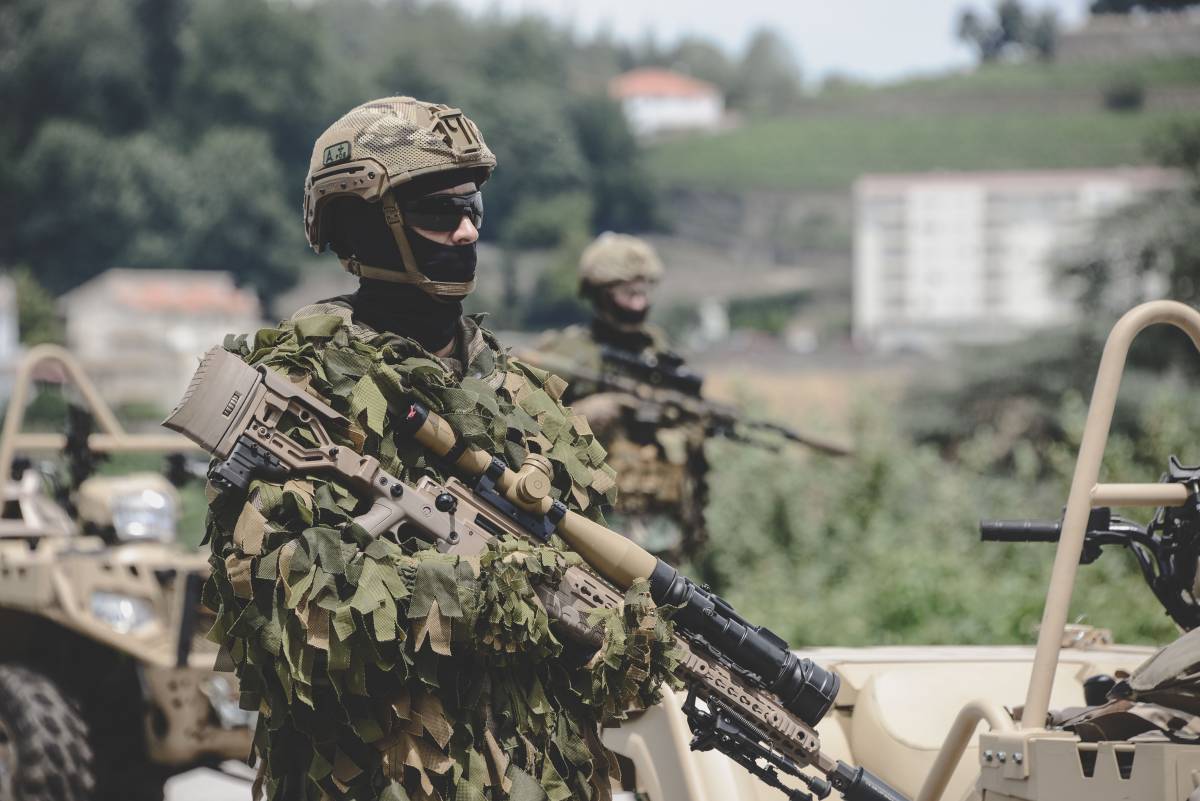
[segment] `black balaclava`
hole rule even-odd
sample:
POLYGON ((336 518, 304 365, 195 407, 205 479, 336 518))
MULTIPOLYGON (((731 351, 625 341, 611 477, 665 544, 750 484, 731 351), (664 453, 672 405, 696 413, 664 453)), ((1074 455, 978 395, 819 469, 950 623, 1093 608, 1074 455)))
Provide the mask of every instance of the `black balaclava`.
MULTIPOLYGON (((358 291, 352 297, 355 317, 375 330, 397 334, 415 340, 426 350, 437 351, 454 339, 463 310, 461 298, 435 298, 415 285, 361 277, 358 291)), ((332 200, 329 212, 332 216, 331 248, 341 257, 356 256, 365 264, 404 272, 403 259, 384 217, 381 205, 351 197, 332 200)), ((427 239, 406 226, 405 231, 419 270, 433 280, 466 282, 474 278, 476 265, 476 245, 444 245, 427 239)), ((476 170, 456 170, 419 178, 394 190, 400 200, 435 192, 469 182, 480 182, 481 178, 476 170)))
POLYGON ((650 305, 639 312, 632 311, 619 306, 612 297, 609 288, 607 286, 594 288, 591 297, 594 313, 591 325, 593 336, 597 341, 623 350, 638 351, 651 346, 654 340, 645 325, 650 309, 650 305))
MULTIPOLYGON (((463 310, 462 300, 443 300, 432 297, 414 285, 366 278, 360 278, 360 285, 352 300, 355 318, 375 330, 395 334, 413 339, 429 352, 437 351, 453 340, 456 335, 463 310)), ((420 237, 411 235, 414 240, 420 237)))

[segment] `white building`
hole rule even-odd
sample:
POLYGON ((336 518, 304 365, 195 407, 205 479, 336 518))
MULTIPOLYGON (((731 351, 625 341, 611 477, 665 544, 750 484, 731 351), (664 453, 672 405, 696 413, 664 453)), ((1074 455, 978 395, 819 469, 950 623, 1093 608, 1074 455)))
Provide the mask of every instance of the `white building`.
POLYGON ((642 137, 668 131, 695 130, 715 130, 721 125, 724 112, 724 98, 717 86, 680 73, 658 68, 642 68, 623 73, 609 83, 609 96, 619 102, 634 134, 642 137))
POLYGON ((907 347, 929 351, 951 343, 1004 341, 1071 318, 1072 301, 1054 286, 1054 255, 1088 234, 1095 219, 1144 193, 1180 184, 1177 174, 1154 168, 865 175, 854 186, 855 217, 853 323, 855 341, 882 350, 907 347))
POLYGON ((12 381, 21 352, 19 339, 17 294, 15 281, 8 275, 0 274, 0 399, 7 399, 11 391, 12 381))
POLYGON ((67 342, 109 403, 151 403, 166 411, 173 407, 182 395, 204 352, 223 341, 225 334, 253 332, 263 324, 259 302, 254 292, 237 288, 230 274, 218 271, 111 269, 64 295, 60 301, 65 314, 67 342))

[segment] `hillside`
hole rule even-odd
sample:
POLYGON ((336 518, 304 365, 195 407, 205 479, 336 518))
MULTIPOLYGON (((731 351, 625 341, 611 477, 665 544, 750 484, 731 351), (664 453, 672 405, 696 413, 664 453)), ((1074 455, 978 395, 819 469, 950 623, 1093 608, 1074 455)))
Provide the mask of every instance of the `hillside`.
POLYGON ((968 73, 908 81, 880 87, 842 86, 813 97, 802 112, 790 117, 748 120, 740 127, 716 135, 695 135, 658 142, 649 148, 648 160, 663 186, 700 189, 805 191, 846 189, 862 172, 946 169, 1064 168, 1147 163, 1146 140, 1165 123, 1180 116, 1200 115, 1200 58, 1118 65, 996 65, 968 73), (1116 112, 1103 108, 1103 92, 1118 80, 1135 81, 1145 88, 1145 105, 1140 111, 1116 112))

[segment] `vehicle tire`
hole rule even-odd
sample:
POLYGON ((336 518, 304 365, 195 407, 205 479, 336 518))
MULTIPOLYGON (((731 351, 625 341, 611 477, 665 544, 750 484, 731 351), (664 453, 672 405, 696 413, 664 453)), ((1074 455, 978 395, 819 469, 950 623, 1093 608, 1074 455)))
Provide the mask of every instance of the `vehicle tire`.
POLYGON ((94 778, 93 753, 89 743, 87 728, 79 712, 54 682, 39 673, 18 665, 0 664, 0 797, 24 801, 91 801, 95 783, 94 778))

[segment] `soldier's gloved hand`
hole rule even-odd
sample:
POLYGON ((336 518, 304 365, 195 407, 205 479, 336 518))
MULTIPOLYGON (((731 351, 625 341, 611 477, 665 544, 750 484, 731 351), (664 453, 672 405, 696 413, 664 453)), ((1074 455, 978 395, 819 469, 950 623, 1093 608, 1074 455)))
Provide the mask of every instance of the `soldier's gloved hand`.
POLYGON ((584 417, 595 434, 603 440, 606 432, 616 424, 625 409, 635 408, 637 401, 635 397, 626 393, 604 392, 584 397, 574 403, 571 408, 574 413, 584 417))

